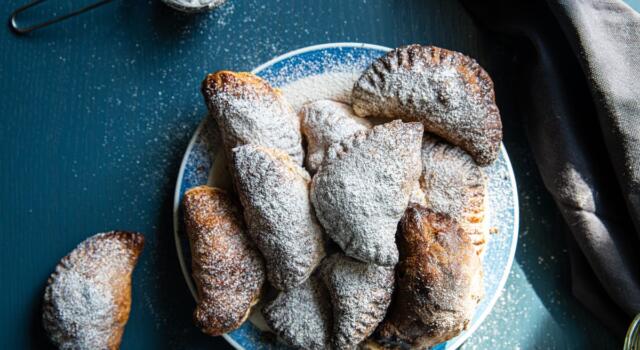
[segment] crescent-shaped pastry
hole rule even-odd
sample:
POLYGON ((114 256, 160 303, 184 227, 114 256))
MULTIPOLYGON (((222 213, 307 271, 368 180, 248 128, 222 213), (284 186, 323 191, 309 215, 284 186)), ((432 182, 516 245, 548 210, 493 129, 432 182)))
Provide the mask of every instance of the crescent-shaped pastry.
POLYGON ((394 268, 365 263, 352 259, 340 253, 336 253, 323 261, 321 268, 321 275, 329 291, 333 307, 333 331, 332 346, 336 349, 354 349, 366 338, 372 333, 384 317, 391 300, 394 284, 394 268))
POLYGON ((448 214, 457 221, 468 234, 470 239, 475 246, 478 254, 482 254, 488 235, 488 226, 485 221, 486 176, 483 171, 466 152, 459 148, 430 136, 425 135, 422 146, 422 159, 423 173, 420 179, 421 188, 425 196, 425 205, 436 212, 448 214))
POLYGON ((314 275, 301 284, 287 291, 280 292, 277 297, 263 308, 263 315, 268 326, 285 342, 289 345, 299 349, 320 350, 329 349, 332 319, 331 306, 326 288, 314 275))
POLYGON ((265 268, 261 255, 245 235, 245 231, 240 212, 223 190, 207 186, 200 186, 188 190, 183 196, 184 221, 191 248, 192 274, 198 293, 197 307, 194 312, 194 322, 204 333, 214 336, 220 335, 238 328, 248 318, 252 306, 258 302, 265 279, 265 268))
POLYGON ((378 329, 381 342, 392 345, 408 344, 410 348, 425 349, 452 338, 466 328, 482 295, 482 283, 481 262, 466 234, 455 221, 445 214, 436 213, 424 207, 413 205, 408 208, 401 222, 398 243, 401 259, 396 268, 397 283, 393 301, 385 319, 378 329))
POLYGON ((373 125, 366 119, 358 117, 353 113, 350 105, 330 100, 321 100, 309 103, 303 106, 300 113, 302 120, 302 131, 307 141, 306 167, 309 172, 315 173, 321 164, 325 156, 328 147, 332 144, 340 141, 352 135, 357 131, 369 129, 373 125))
POLYGON ((304 157, 299 119, 289 104, 282 96, 279 90, 273 88, 265 81, 250 73, 239 73, 228 71, 219 71, 213 74, 209 74, 202 83, 202 92, 209 110, 210 117, 214 119, 219 127, 227 154, 235 147, 249 143, 282 150, 291 156, 297 164, 302 164, 304 157))
POLYGON ((278 290, 287 290, 303 282, 311 273, 325 255, 323 233, 314 215, 309 198, 309 174, 286 154, 278 150, 252 145, 245 145, 233 149, 232 153, 234 177, 250 235, 265 258, 268 280, 278 290))
POLYGON ((353 109, 357 115, 399 118, 409 121, 419 121, 423 123, 426 131, 433 133, 469 152, 479 165, 488 165, 496 159, 502 137, 502 126, 498 107, 496 106, 492 80, 482 67, 473 59, 460 53, 432 46, 411 45, 392 50, 374 62, 362 75, 354 86, 352 93, 353 109))
POLYGON ((43 312, 43 324, 52 342, 60 349, 118 349, 131 308, 131 275, 144 244, 144 238, 141 234, 125 232, 113 231, 92 236, 81 243, 68 255, 62 259, 49 279, 44 293, 43 312))
POLYGON ((311 190, 311 198, 318 218, 328 234, 342 249, 346 254, 362 261, 390 266, 395 265, 399 259, 395 239, 397 225, 406 207, 420 175, 420 150, 423 132, 422 123, 405 123, 396 120, 355 134, 339 143, 333 144, 328 151, 324 163, 313 179, 311 190))

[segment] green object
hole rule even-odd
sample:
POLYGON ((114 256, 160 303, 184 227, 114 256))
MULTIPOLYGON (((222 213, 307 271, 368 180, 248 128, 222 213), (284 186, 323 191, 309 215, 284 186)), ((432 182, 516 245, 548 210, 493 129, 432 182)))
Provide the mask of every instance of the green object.
MULTIPOLYGON (((493 77, 505 127, 505 142, 516 173, 521 204, 521 233, 516 260, 504 293, 491 314, 465 346, 469 349, 621 348, 623 339, 614 337, 571 296, 568 259, 564 242, 564 224, 542 184, 534 165, 510 91, 514 85, 507 68, 512 57, 506 48, 478 29, 456 1, 325 0, 304 2, 296 1, 229 0, 215 11, 194 16, 178 14, 157 1, 119 1, 20 38, 6 29, 0 31, 0 138, 3 147, 0 156, 0 288, 0 338, 5 349, 50 349, 41 324, 40 307, 44 285, 60 258, 91 234, 116 228, 143 232, 148 240, 134 275, 132 312, 123 339, 122 349, 230 349, 223 339, 204 336, 192 324, 193 301, 181 275, 172 236, 171 205, 177 171, 188 140, 206 111, 198 89, 206 73, 220 69, 249 70, 277 55, 300 47, 327 42, 360 41, 395 47, 407 43, 429 43, 461 51, 477 58, 493 77)), ((22 1, 10 0, 3 6, 5 19, 22 1)))

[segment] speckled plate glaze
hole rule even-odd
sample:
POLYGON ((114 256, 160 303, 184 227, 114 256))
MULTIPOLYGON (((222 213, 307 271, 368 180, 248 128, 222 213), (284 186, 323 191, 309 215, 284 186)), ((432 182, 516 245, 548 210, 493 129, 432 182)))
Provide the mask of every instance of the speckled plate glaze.
MULTIPOLYGON (((488 224, 498 229, 498 233, 491 236, 487 245, 483 262, 484 270, 485 297, 479 305, 467 330, 456 337, 435 347, 438 350, 458 348, 479 326, 489 313, 500 295, 508 276, 515 253, 518 230, 518 201, 514 174, 505 148, 501 145, 501 151, 497 161, 485 169, 488 176, 488 224)), ((385 47, 358 43, 333 43, 307 47, 284 54, 254 69, 254 73, 270 82, 276 88, 305 77, 330 72, 347 72, 362 71, 375 59, 391 49, 385 47)), ((174 232, 179 262, 186 281, 195 299, 196 291, 191 278, 189 244, 183 232, 180 208, 180 201, 185 191, 192 187, 205 184, 226 188, 230 187, 228 176, 223 165, 225 162, 220 153, 220 140, 215 125, 205 119, 195 132, 188 146, 179 171, 174 200, 174 232)), ((237 349, 257 350, 262 349, 287 349, 273 337, 265 336, 263 323, 260 314, 256 313, 237 330, 224 335, 225 339, 237 349)))

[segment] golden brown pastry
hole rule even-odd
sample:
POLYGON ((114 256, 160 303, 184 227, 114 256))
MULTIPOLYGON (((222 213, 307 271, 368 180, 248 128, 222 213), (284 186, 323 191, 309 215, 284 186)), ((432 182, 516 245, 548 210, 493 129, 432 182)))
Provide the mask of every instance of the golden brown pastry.
POLYGON ((355 116, 350 105, 330 100, 319 100, 307 104, 302 107, 300 114, 302 121, 302 131, 307 141, 307 154, 305 162, 306 168, 312 174, 316 172, 322 163, 328 148, 332 144, 341 141, 359 131, 371 128, 372 124, 366 119, 355 116))
POLYGON ((399 259, 395 239, 397 225, 407 206, 411 194, 420 175, 420 150, 423 132, 422 124, 394 121, 368 130, 360 131, 343 141, 330 146, 323 164, 312 180, 311 197, 318 218, 328 234, 343 250, 346 254, 362 261, 389 266, 395 265, 399 259))
POLYGON ((483 252, 488 235, 488 226, 485 221, 486 177, 481 167, 477 165, 469 155, 461 149, 436 138, 425 135, 422 146, 422 159, 423 173, 420 179, 420 184, 425 197, 425 205, 436 212, 447 214, 454 218, 467 233, 479 255, 483 252))
POLYGON ((411 45, 392 50, 374 62, 362 75, 354 86, 352 93, 353 109, 358 116, 376 116, 423 122, 426 132, 433 133, 469 152, 479 165, 488 165, 497 158, 502 135, 502 126, 499 111, 496 105, 492 81, 489 76, 475 60, 460 53, 432 46, 411 45))
POLYGON ((326 288, 321 281, 317 280, 317 275, 313 275, 301 284, 286 291, 280 292, 276 299, 266 304, 263 310, 263 315, 268 326, 287 344, 298 349, 321 350, 330 348, 331 327, 332 323, 331 306, 326 288))
POLYGON ((222 135, 225 148, 228 156, 230 151, 235 147, 249 143, 262 146, 279 149, 287 153, 298 164, 302 164, 304 157, 299 118, 288 103, 281 95, 280 91, 271 87, 267 82, 250 73, 239 73, 228 71, 219 71, 213 74, 209 74, 202 83, 202 92, 209 110, 210 117, 216 122, 222 135))
POLYGON ((118 349, 131 308, 131 275, 144 244, 144 239, 141 234, 117 231, 94 235, 82 242, 68 255, 62 259, 49 279, 44 293, 43 312, 43 324, 52 342, 60 349, 118 349))
POLYGON ((402 220, 398 237, 398 245, 401 259, 396 268, 396 291, 390 308, 385 319, 378 329, 379 337, 383 344, 408 346, 413 349, 424 349, 452 338, 466 328, 481 297, 482 289, 481 261, 467 235, 456 222, 447 215, 434 212, 427 208, 411 204, 402 220))
POLYGON ((223 190, 207 186, 199 186, 189 190, 184 194, 183 203, 185 225, 191 248, 192 274, 198 293, 197 307, 194 312, 194 322, 204 333, 214 336, 220 335, 238 328, 248 317, 252 306, 258 302, 265 279, 264 263, 261 255, 245 235, 245 230, 240 213, 230 198, 223 190))
POLYGON ((309 174, 286 154, 278 150, 251 145, 245 145, 233 149, 232 164, 236 185, 243 208, 250 235, 265 258, 268 279, 272 286, 280 290, 287 290, 300 284, 309 276, 325 255, 323 232, 316 219, 309 198, 309 174))
POLYGON ((350 258, 341 253, 336 253, 323 261, 321 268, 322 278, 329 291, 333 308, 333 335, 330 343, 334 349, 354 349, 366 338, 372 333, 384 317, 391 300, 394 284, 394 268, 365 263, 350 258))

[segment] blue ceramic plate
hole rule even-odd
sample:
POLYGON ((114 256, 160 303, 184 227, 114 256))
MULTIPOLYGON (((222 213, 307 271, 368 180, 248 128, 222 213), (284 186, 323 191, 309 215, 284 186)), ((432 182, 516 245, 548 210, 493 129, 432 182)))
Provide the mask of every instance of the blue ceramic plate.
MULTIPOLYGON (((500 295, 510 270, 516 248, 518 227, 518 201, 514 175, 506 150, 502 146, 498 161, 485 169, 488 176, 488 214, 487 219, 490 226, 497 228, 498 233, 491 236, 487 244, 483 262, 485 274, 484 278, 485 296, 479 305, 467 330, 456 337, 435 347, 437 349, 456 349, 475 331, 489 313, 500 295)), ((256 68, 253 72, 266 80, 276 87, 282 87, 308 77, 324 73, 351 74, 355 76, 372 62, 390 49, 385 47, 358 43, 335 43, 308 47, 290 52, 274 59, 256 68)), ((174 202, 174 232, 178 255, 185 279, 195 299, 196 294, 190 271, 190 258, 188 241, 183 232, 179 205, 184 192, 191 187, 208 184, 229 189, 229 182, 220 150, 220 141, 216 126, 205 119, 195 132, 188 146, 181 165, 176 186, 174 202)), ((258 311, 238 329, 223 336, 237 349, 257 350, 262 349, 282 349, 287 348, 272 337, 265 336, 265 326, 258 311)))

